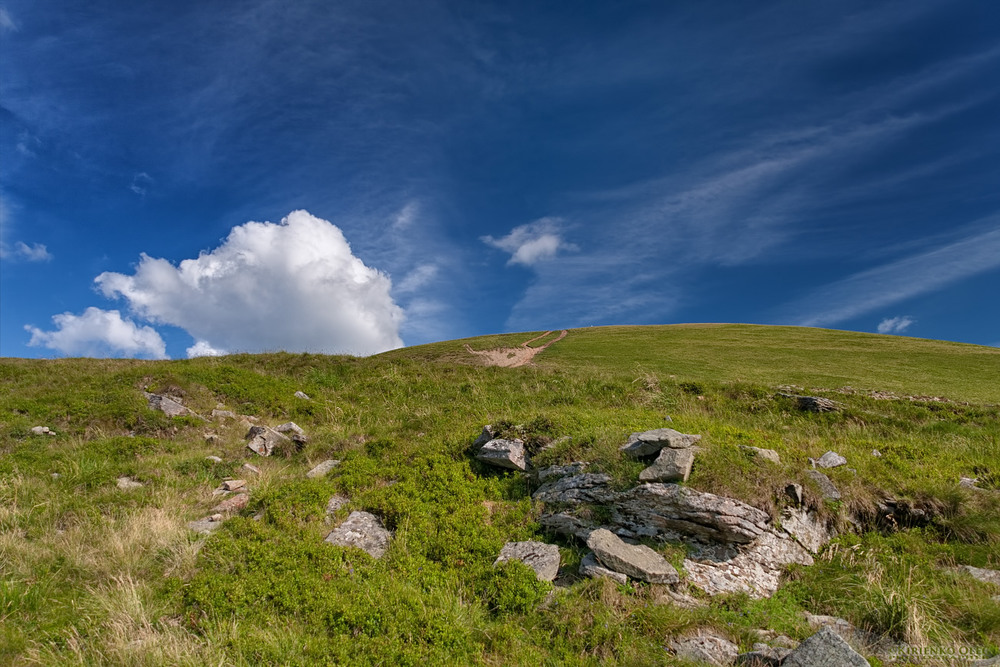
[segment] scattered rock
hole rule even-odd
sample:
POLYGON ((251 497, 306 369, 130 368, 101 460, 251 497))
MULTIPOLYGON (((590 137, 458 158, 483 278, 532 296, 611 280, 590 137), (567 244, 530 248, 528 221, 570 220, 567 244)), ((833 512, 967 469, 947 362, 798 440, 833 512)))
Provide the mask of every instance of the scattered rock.
POLYGON ((220 457, 216 456, 207 456, 206 459, 207 460, 214 463, 222 463, 223 461, 224 460, 220 457))
POLYGON ((194 412, 182 405, 178 400, 166 396, 143 392, 147 399, 149 408, 155 410, 159 410, 169 417, 186 416, 197 416, 194 412))
POLYGON ((694 448, 676 449, 665 447, 660 452, 656 460, 652 465, 640 472, 639 480, 643 482, 664 482, 687 481, 691 471, 694 459, 694 448))
POLYGON ((339 460, 334 460, 325 460, 306 473, 307 478, 323 477, 342 462, 339 460))
POLYGON ((118 477, 116 483, 118 488, 125 491, 141 488, 144 486, 142 483, 128 476, 118 477))
POLYGON ((265 426, 256 425, 250 428, 246 437, 249 441, 247 447, 256 453, 261 456, 271 456, 275 448, 290 443, 290 439, 284 435, 272 429, 265 426))
POLYGON ((221 483, 220 489, 224 491, 231 492, 241 489, 244 489, 246 486, 246 481, 241 479, 237 480, 227 480, 221 483))
POLYGON ((986 569, 966 565, 960 567, 976 579, 982 582, 1000 586, 1000 571, 996 570, 986 569))
POLYGON ((670 532, 702 538, 710 541, 721 542, 749 543, 767 530, 770 518, 767 513, 740 501, 672 484, 645 483, 617 496, 613 514, 614 522, 641 536, 657 537, 670 532))
POLYGON ((245 470, 252 473, 259 475, 261 474, 261 470, 257 467, 249 463, 244 463, 241 469, 245 470))
POLYGON ((721 667, 727 667, 732 664, 737 657, 738 647, 727 639, 715 634, 706 633, 674 640, 670 643, 670 647, 675 651, 677 657, 694 662, 698 662, 721 667))
POLYGON ((674 567, 655 551, 643 545, 628 545, 615 534, 605 529, 597 529, 591 533, 587 540, 587 545, 594 553, 598 561, 606 567, 634 578, 652 583, 672 584, 679 581, 679 575, 674 567))
POLYGON ((211 413, 211 417, 217 420, 232 419, 236 419, 236 414, 232 411, 220 409, 213 409, 211 413))
POLYGON ((527 463, 524 446, 524 442, 519 439, 510 440, 497 438, 489 441, 480 448, 479 452, 476 456, 477 460, 499 467, 521 471, 527 471, 527 463))
POLYGON ((311 400, 311 399, 308 395, 303 392, 299 390, 294 393, 294 397, 304 400, 311 400))
POLYGON ((523 562, 534 570, 538 579, 544 581, 553 581, 558 573, 560 561, 559 548, 555 545, 534 541, 525 541, 523 542, 509 542, 505 544, 495 562, 494 566, 506 561, 515 560, 523 562))
POLYGON ((202 534, 208 534, 220 528, 223 522, 223 515, 218 513, 196 521, 192 521, 187 524, 188 528, 194 532, 202 534))
POLYGON ((833 483, 826 475, 816 470, 808 470, 807 474, 818 486, 824 499, 834 501, 841 499, 841 494, 833 483))
POLYGON ((577 538, 586 543, 586 540, 592 531, 597 528, 596 524, 579 518, 564 512, 550 514, 544 514, 539 517, 539 524, 550 531, 559 534, 577 538))
POLYGON ((303 429, 293 422, 288 422, 277 426, 273 429, 279 433, 288 435, 293 441, 303 445, 309 441, 303 429))
POLYGON ((353 547, 363 550, 375 559, 381 558, 388 550, 391 534, 373 514, 362 511, 356 511, 351 513, 345 521, 328 535, 324 542, 343 547, 353 547))
POLYGON ((681 449, 689 448, 701 439, 701 435, 684 434, 669 428, 661 428, 644 432, 631 434, 627 443, 620 448, 621 452, 634 458, 643 458, 656 455, 664 448, 681 449))
POLYGON ((249 501, 249 495, 246 493, 238 493, 222 501, 211 510, 213 513, 230 514, 238 512, 245 508, 249 501))
POLYGON ((825 523, 820 521, 815 513, 802 509, 787 508, 782 512, 781 527, 811 553, 815 554, 831 540, 832 536, 825 523))
POLYGON ((829 399, 813 396, 796 395, 784 393, 779 393, 777 396, 794 400, 798 408, 804 411, 819 413, 837 411, 839 408, 838 404, 829 399))
POLYGON ((848 643, 829 627, 825 627, 806 640, 797 648, 788 655, 782 663, 783 667, 868 667, 870 663, 866 659, 852 649, 848 643))
POLYGON ((589 463, 584 462, 575 462, 565 465, 554 465, 537 471, 538 481, 543 482, 552 478, 559 478, 581 474, 589 463))
POLYGON ((871 456, 876 457, 881 457, 882 455, 880 451, 874 448, 871 452, 871 456))
POLYGON ((533 500, 549 503, 567 503, 571 504, 588 503, 596 503, 600 504, 612 502, 617 494, 607 486, 611 481, 611 476, 601 473, 585 473, 554 479, 543 484, 532 496, 533 500))
POLYGON ((797 505, 802 505, 804 499, 802 486, 796 483, 792 483, 785 487, 785 494, 797 505))
POLYGON ((755 447, 753 446, 741 446, 742 450, 750 452, 753 456, 770 462, 776 464, 780 464, 780 456, 775 450, 755 447))
POLYGON ((490 441, 496 438, 499 434, 498 430, 495 430, 492 425, 485 425, 480 434, 473 443, 473 448, 478 449, 490 441))
POLYGON ((602 566, 593 553, 588 553, 581 561, 579 572, 581 575, 592 578, 608 578, 620 584, 625 584, 629 581, 627 575, 611 570, 602 566))
POLYGON ((832 468, 841 466, 847 464, 847 459, 844 457, 832 451, 828 451, 818 459, 814 461, 815 465, 824 468, 832 468))
POLYGON ((347 497, 337 494, 332 496, 328 502, 326 508, 326 512, 327 516, 331 516, 341 509, 343 507, 350 503, 350 501, 347 497))
POLYGON ((211 444, 218 443, 222 438, 217 434, 212 433, 204 434, 204 440, 207 444, 211 444))
POLYGON ((806 612, 804 615, 806 621, 812 630, 819 630, 825 628, 831 629, 843 638, 854 638, 858 636, 858 631, 856 627, 847 620, 837 617, 825 615, 813 614, 806 612))
POLYGON ((46 426, 35 426, 30 429, 31 433, 35 435, 46 435, 55 436, 57 433, 46 426))
POLYGON ((51 472, 51 478, 54 480, 60 479, 61 478, 61 474, 57 472, 53 472, 52 474, 51 472))

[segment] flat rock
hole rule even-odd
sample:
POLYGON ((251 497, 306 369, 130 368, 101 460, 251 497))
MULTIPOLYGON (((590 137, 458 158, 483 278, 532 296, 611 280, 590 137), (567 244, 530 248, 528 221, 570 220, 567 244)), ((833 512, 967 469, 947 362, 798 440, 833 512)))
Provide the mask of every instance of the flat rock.
POLYGON ((768 461, 775 464, 780 464, 780 455, 773 449, 760 448, 752 446, 741 446, 742 449, 757 458, 768 461))
POLYGON ((239 479, 232 480, 226 480, 222 482, 221 486, 221 490, 230 492, 245 488, 247 484, 245 480, 239 479))
POLYGON ((345 521, 328 535, 324 542, 343 547, 353 547, 363 550, 375 559, 381 558, 388 549, 391 537, 391 533, 385 528, 377 517, 370 513, 362 511, 356 511, 351 513, 345 521))
POLYGON ((711 541, 745 543, 752 541, 768 529, 770 518, 766 512, 735 499, 719 496, 672 484, 646 483, 618 495, 613 512, 613 521, 640 536, 658 537, 666 533, 679 533, 683 535, 699 537, 711 541))
POLYGON ((220 409, 213 409, 211 413, 211 417, 217 420, 232 419, 236 419, 237 415, 233 412, 228 410, 220 409))
POLYGON ((255 474, 260 475, 262 471, 257 467, 253 465, 245 462, 241 468, 242 469, 255 474))
POLYGON ((255 425, 250 428, 246 437, 249 441, 246 447, 261 456, 271 456, 275 447, 291 442, 289 438, 282 434, 268 427, 259 425, 255 425))
POLYGON ((221 514, 214 514, 199 520, 192 521, 187 524, 187 527, 194 532, 202 534, 208 534, 215 531, 222 526, 223 518, 221 514))
POLYGON ((533 500, 549 503, 566 503, 570 504, 589 503, 601 504, 613 502, 617 495, 608 485, 611 481, 611 476, 601 473, 583 473, 576 475, 557 478, 549 481, 542 485, 532 496, 533 500))
POLYGON ((643 458, 656 455, 661 450, 666 447, 676 449, 688 449, 701 439, 701 435, 685 434, 669 428, 660 428, 639 433, 634 433, 630 435, 627 443, 620 448, 621 453, 634 458, 643 458))
POLYGON ((854 650, 848 643, 829 627, 824 627, 801 644, 786 657, 782 664, 783 667, 869 667, 868 661, 854 650))
POLYGON ((589 464, 586 462, 575 462, 565 465, 554 465, 537 471, 538 481, 543 482, 553 479, 581 474, 589 464))
POLYGON ((785 393, 779 393, 778 396, 794 400, 799 409, 805 411, 818 413, 838 411, 839 407, 838 404, 829 399, 813 396, 794 395, 785 393))
POLYGON ((144 487, 144 485, 140 482, 128 476, 118 477, 116 481, 117 488, 124 490, 132 490, 144 487))
POLYGON ((675 652, 678 657, 689 661, 703 663, 719 667, 726 667, 732 665, 738 654, 738 646, 723 637, 714 634, 707 633, 678 639, 670 642, 670 646, 675 652))
POLYGON ((303 429, 293 422, 287 422, 274 427, 274 430, 278 432, 286 435, 292 439, 292 440, 301 444, 308 442, 308 439, 303 429))
POLYGON ((205 457, 206 460, 215 463, 222 463, 223 461, 224 460, 220 457, 216 456, 209 456, 205 457))
POLYGON ((841 466, 847 464, 847 459, 838 453, 832 451, 828 451, 819 458, 815 460, 815 465, 822 468, 832 468, 841 466))
POLYGON ((784 570, 790 564, 813 565, 813 559, 806 549, 789 536, 768 530, 749 544, 691 543, 691 556, 683 562, 688 582, 711 596, 735 593, 744 593, 754 598, 770 597, 778 590, 784 570))
POLYGON ((559 548, 555 545, 534 541, 525 541, 521 542, 509 542, 505 544, 493 566, 512 560, 520 561, 532 568, 540 581, 552 581, 557 576, 560 562, 559 548))
POLYGON ((350 499, 342 495, 336 494, 329 499, 326 508, 326 514, 329 516, 333 515, 343 507, 350 503, 350 499))
POLYGON ((589 536, 598 526, 592 522, 580 518, 566 512, 544 514, 539 517, 539 524, 547 530, 552 532, 570 537, 575 537, 584 542, 589 536))
POLYGON ((605 529, 597 529, 591 533, 587 540, 587 545, 594 553, 598 561, 604 566, 633 578, 652 583, 670 584, 679 581, 679 576, 675 568, 659 554, 650 548, 643 545, 631 545, 624 542, 615 534, 605 529))
POLYGON ((960 567, 976 579, 982 582, 1000 586, 1000 571, 996 570, 979 568, 966 565, 960 567))
POLYGON ((306 473, 306 478, 311 478, 322 477, 329 473, 332 469, 338 466, 342 462, 339 460, 334 460, 330 459, 322 462, 306 473))
POLYGON ((627 575, 609 569, 601 565, 593 553, 588 553, 581 561, 579 572, 581 575, 592 578, 608 578, 620 584, 625 584, 629 581, 627 575))
POLYGON ((166 396, 144 392, 146 398, 150 409, 161 411, 169 417, 186 416, 197 416, 194 412, 184 406, 178 401, 166 396))
POLYGON ((479 460, 494 466, 521 471, 527 471, 527 463, 524 442, 519 439, 510 440, 497 438, 489 441, 481 447, 476 457, 479 460))
POLYGON ((840 500, 842 496, 839 491, 830 479, 824 474, 816 470, 808 470, 806 474, 817 484, 824 499, 833 501, 840 500))
POLYGON ((248 504, 249 500, 249 495, 245 493, 240 493, 231 496, 212 508, 212 513, 230 514, 238 512, 245 508, 248 504))
POLYGON ((666 447, 661 449, 657 458, 653 464, 640 472, 639 480, 643 482, 664 482, 687 481, 691 471, 694 459, 694 453, 693 448, 677 449, 666 447))
POLYGON ((787 508, 782 512, 781 527, 811 553, 815 554, 827 544, 833 536, 824 522, 818 519, 816 514, 803 508, 787 508))

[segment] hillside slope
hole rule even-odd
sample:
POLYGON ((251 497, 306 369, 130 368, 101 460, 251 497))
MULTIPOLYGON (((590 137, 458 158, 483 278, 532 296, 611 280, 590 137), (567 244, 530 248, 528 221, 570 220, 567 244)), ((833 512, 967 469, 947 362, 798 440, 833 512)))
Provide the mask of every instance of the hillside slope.
POLYGON ((805 613, 841 616, 859 629, 850 639, 873 663, 914 647, 962 647, 984 658, 1000 649, 1000 590, 961 567, 1000 570, 1000 350, 966 345, 832 331, 736 324, 584 329, 491 336, 403 349, 365 359, 282 353, 157 362, 126 360, 0 360, 0 664, 207 664, 686 664, 675 641, 697 634, 716 634, 746 651, 762 638, 776 647, 813 634, 805 613), (621 453, 631 434, 667 426, 700 437, 683 493, 694 498, 716 493, 777 535, 794 509, 840 534, 801 565, 782 567, 775 591, 719 593, 698 587, 705 561, 696 540, 650 533, 640 540, 680 571, 680 583, 614 582, 578 574, 589 551, 583 541, 553 528, 547 517, 561 511, 588 525, 620 525, 621 503, 650 463, 621 453), (540 494, 539 469, 582 461, 602 492, 581 503, 560 503, 540 494), (356 511, 370 512, 393 533, 382 558, 324 541, 356 511), (528 539, 557 545, 561 564, 555 585, 540 581, 521 563, 493 566, 505 543, 528 539), (486 423, 526 443, 531 466, 525 474, 477 461, 474 442, 486 423), (271 457, 247 450, 248 429, 291 422, 303 429, 307 442, 280 441, 271 457), (847 464, 823 470, 842 498, 827 499, 808 462, 831 450, 846 458, 847 464), (481 351, 524 347, 537 351, 525 366, 486 366, 481 351), (152 408, 143 391, 174 398, 196 414, 172 417, 152 408), (783 394, 807 394, 834 401, 834 411, 813 414, 783 394), (197 533, 188 524, 218 514, 211 535, 197 533), (328 459, 340 462, 314 478, 305 473, 328 459), (751 448, 772 450, 775 460, 761 458, 751 448), (785 490, 797 483, 802 498, 793 500, 785 490))

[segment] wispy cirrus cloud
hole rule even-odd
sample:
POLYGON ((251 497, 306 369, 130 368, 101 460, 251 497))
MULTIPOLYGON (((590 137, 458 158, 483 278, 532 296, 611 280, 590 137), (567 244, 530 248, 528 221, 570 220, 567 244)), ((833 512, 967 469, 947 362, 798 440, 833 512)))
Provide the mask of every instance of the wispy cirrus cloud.
POLYGON ((51 261, 53 257, 45 244, 35 243, 27 244, 21 241, 14 243, 13 247, 7 247, 6 244, 0 244, 0 257, 30 262, 44 262, 51 261))
POLYGON ((878 324, 876 331, 881 334, 896 334, 901 333, 910 327, 915 321, 912 317, 908 316, 895 316, 897 317, 885 318, 878 324))
POLYGON ((553 258, 560 250, 572 251, 578 249, 576 245, 565 241, 560 228, 563 219, 552 217, 546 217, 524 225, 517 226, 504 236, 497 238, 490 235, 483 236, 479 239, 490 246, 504 251, 510 254, 508 265, 519 264, 532 267, 540 262, 553 258))

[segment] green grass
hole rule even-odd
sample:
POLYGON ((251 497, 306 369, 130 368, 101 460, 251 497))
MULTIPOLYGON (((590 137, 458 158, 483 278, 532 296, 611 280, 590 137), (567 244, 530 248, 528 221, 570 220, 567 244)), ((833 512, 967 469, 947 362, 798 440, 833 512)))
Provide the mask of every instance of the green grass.
MULTIPOLYGON (((983 486, 1000 489, 1000 350, 968 345, 810 329, 727 325, 575 329, 522 368, 480 367, 464 349, 517 345, 537 334, 514 334, 420 346, 365 359, 291 354, 241 355, 170 362, 0 359, 0 664, 580 664, 669 664, 668 638, 701 627, 715 627, 748 650, 762 627, 801 639, 809 635, 801 611, 840 615, 877 634, 924 644, 967 644, 995 650, 1000 641, 1000 612, 991 597, 1000 593, 952 569, 958 563, 1000 569, 1000 494, 958 489, 960 476, 979 477, 983 486), (695 611, 664 602, 661 587, 566 578, 567 586, 540 585, 520 566, 492 568, 504 541, 536 538, 558 543, 569 576, 585 552, 581 545, 540 532, 530 479, 488 468, 470 457, 470 444, 484 424, 525 425, 520 434, 535 446, 567 435, 534 459, 537 465, 587 460, 625 487, 634 484, 643 465, 620 458, 617 450, 630 432, 665 426, 704 435, 689 486, 745 500, 778 516, 787 483, 804 484, 807 503, 847 528, 846 516, 870 514, 879 499, 889 495, 934 512, 930 525, 890 533, 848 532, 819 555, 816 566, 791 570, 783 587, 769 601, 731 595, 695 611), (240 469, 246 457, 243 425, 166 417, 147 409, 142 389, 183 393, 185 404, 207 416, 217 405, 271 424, 294 420, 308 432, 311 442, 298 454, 251 460, 263 470, 259 478, 240 469), (381 562, 322 542, 334 524, 324 514, 333 492, 351 497, 334 521, 356 508, 375 512, 395 533, 390 551, 381 562), (245 475, 253 490, 248 508, 205 541, 185 529, 185 522, 207 515, 221 480, 245 475), (808 459, 831 449, 847 456, 850 468, 829 471, 845 500, 826 504, 805 474, 808 459), (778 385, 797 385, 842 403, 837 413, 811 415, 774 396, 778 385), (884 400, 835 390, 847 387, 953 400, 884 400), (343 460, 325 479, 306 480, 304 472, 327 457, 343 460), (763 462, 746 455, 745 445, 775 449, 782 463, 763 462), (114 484, 124 474, 144 482, 144 488, 125 493, 114 484), (52 427, 56 437, 29 434, 35 424, 52 427)), ((679 546, 658 547, 674 562, 682 555, 679 546)))

